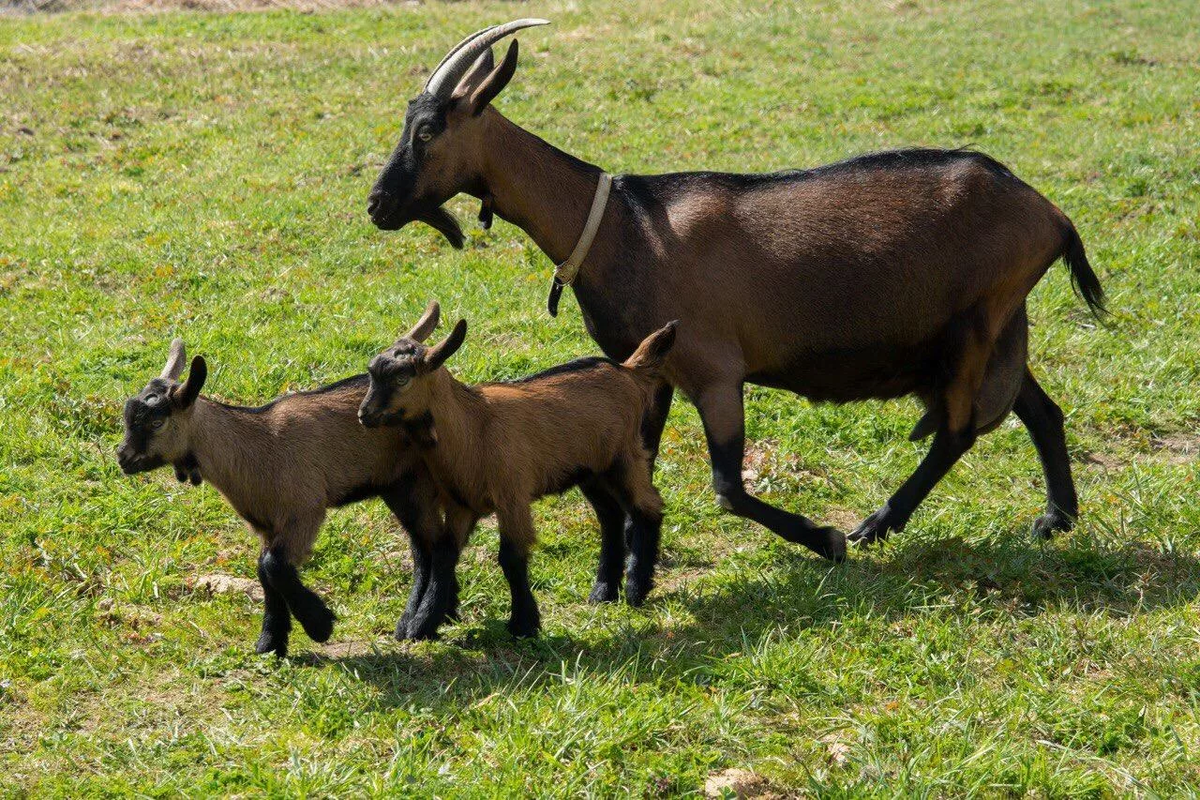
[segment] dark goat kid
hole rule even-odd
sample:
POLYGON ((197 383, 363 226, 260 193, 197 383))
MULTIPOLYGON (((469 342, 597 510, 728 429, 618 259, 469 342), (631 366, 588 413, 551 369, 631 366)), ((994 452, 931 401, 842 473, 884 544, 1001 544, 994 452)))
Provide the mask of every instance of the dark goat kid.
MULTIPOLYGON (((1034 527, 1043 536, 1072 527, 1079 512, 1060 411, 1027 369, 1026 296, 1054 261, 1064 260, 1078 289, 1094 312, 1102 311, 1103 293, 1073 224, 1056 206, 991 157, 967 150, 918 149, 878 153, 815 169, 744 175, 708 172, 614 176, 601 223, 572 286, 589 333, 610 358, 623 359, 665 319, 687 320, 663 372, 666 378, 644 424, 645 444, 654 455, 676 387, 696 404, 705 429, 719 504, 831 559, 844 557, 845 536, 748 495, 742 480, 745 382, 786 389, 817 401, 841 402, 915 395, 928 409, 912 435, 934 435, 931 449, 911 478, 851 535, 858 542, 871 542, 902 528, 931 489, 972 444, 1014 410, 1031 434, 1046 474, 1047 510, 1034 527)), ((515 40, 497 67, 488 48, 502 37, 543 21, 524 20, 479 32, 449 53, 423 92, 410 102, 401 139, 372 189, 368 211, 377 227, 392 231, 417 218, 431 223, 457 246, 462 242, 457 223, 440 205, 461 191, 483 199, 484 209, 524 229, 555 264, 564 263, 582 234, 603 170, 564 153, 509 121, 489 105, 515 72, 518 49, 515 40)))
POLYGON ((640 425, 665 355, 675 341, 675 322, 652 333, 623 365, 601 358, 580 359, 519 381, 468 386, 454 379, 443 365, 465 339, 466 323, 460 320, 447 339, 429 348, 422 343, 436 324, 438 308, 435 302, 414 329, 369 363, 370 387, 359 412, 364 426, 407 426, 422 438, 421 452, 446 506, 447 543, 433 555, 433 567, 423 603, 442 604, 437 598, 452 581, 458 556, 480 516, 496 513, 501 538, 499 560, 511 591, 512 612, 508 627, 515 636, 532 636, 540 629, 540 614, 529 586, 528 559, 535 536, 530 504, 540 497, 579 486, 598 516, 602 533, 601 559, 590 601, 615 601, 625 558, 624 518, 631 518, 626 600, 639 606, 651 588, 662 519, 662 501, 652 484, 649 457, 641 441, 640 425))
MULTIPOLYGON (((441 536, 442 526, 434 488, 423 463, 401 430, 367 430, 358 424, 357 411, 369 385, 367 375, 358 375, 314 391, 287 395, 259 408, 232 407, 200 396, 208 372, 204 357, 193 358, 187 381, 178 382, 186 358, 182 340, 174 340, 164 372, 124 405, 125 437, 116 454, 123 472, 134 475, 172 463, 180 479, 211 482, 262 541, 257 573, 264 592, 265 612, 256 651, 286 655, 292 615, 312 639, 321 643, 330 637, 335 617, 321 598, 301 583, 297 568, 308 556, 328 508, 380 496, 412 539, 414 555, 441 536)), ((397 628, 406 630, 417 609, 415 592, 397 628)))

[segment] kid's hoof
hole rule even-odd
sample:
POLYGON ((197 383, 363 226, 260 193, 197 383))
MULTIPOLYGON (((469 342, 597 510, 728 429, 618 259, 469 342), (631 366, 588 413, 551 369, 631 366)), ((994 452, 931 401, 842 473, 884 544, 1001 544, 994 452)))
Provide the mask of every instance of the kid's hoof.
POLYGON ((1038 518, 1033 524, 1032 528, 1034 535, 1045 540, 1051 539, 1059 531, 1066 532, 1071 530, 1074 526, 1075 519, 1064 514, 1056 512, 1047 512, 1038 518))
POLYGON ((540 630, 540 620, 539 615, 535 614, 524 618, 511 617, 507 624, 508 631, 516 638, 529 638, 536 637, 540 630))
POLYGON ((860 524, 848 537, 849 541, 859 546, 867 546, 885 540, 890 532, 902 530, 905 523, 899 520, 889 505, 885 504, 860 524))
POLYGON ((336 618, 333 612, 318 600, 319 605, 296 615, 309 638, 316 642, 325 642, 330 638, 336 618))
POLYGON ((282 634, 268 631, 262 631, 256 643, 255 649, 257 654, 265 654, 274 651, 277 657, 286 657, 288 649, 288 636, 286 632, 282 634))
POLYGON ((593 586, 588 598, 588 602, 594 604, 614 602, 618 599, 618 591, 616 585, 608 582, 596 581, 593 586))

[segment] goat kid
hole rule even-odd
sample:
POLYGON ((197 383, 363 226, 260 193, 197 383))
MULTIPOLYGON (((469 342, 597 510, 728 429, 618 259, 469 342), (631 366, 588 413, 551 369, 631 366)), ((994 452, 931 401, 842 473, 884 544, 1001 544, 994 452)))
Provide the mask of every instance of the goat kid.
POLYGON ((501 536, 499 560, 511 592, 510 633, 519 637, 535 635, 540 628, 540 615, 529 585, 527 560, 536 536, 530 509, 534 500, 579 486, 597 514, 602 532, 601 558, 589 601, 615 601, 625 557, 624 517, 631 518, 626 601, 640 606, 651 588, 661 529, 662 502, 652 483, 649 458, 639 429, 664 358, 675 341, 675 321, 650 334, 624 364, 601 358, 583 358, 518 381, 468 386, 456 380, 442 364, 464 343, 467 322, 460 320, 446 339, 432 347, 422 344, 435 327, 439 308, 433 302, 415 328, 369 363, 370 386, 360 408, 364 426, 403 426, 419 432, 422 454, 446 506, 447 549, 436 554, 425 603, 451 585, 457 558, 479 518, 495 512, 501 536))
MULTIPOLYGON (((435 489, 419 456, 401 430, 367 430, 357 423, 357 409, 367 390, 368 378, 361 374, 313 391, 287 395, 257 409, 227 405, 199 395, 208 374, 205 358, 194 357, 186 382, 178 382, 185 363, 184 343, 176 338, 162 373, 124 405, 124 440, 116 452, 122 471, 130 476, 172 463, 180 480, 211 482, 262 541, 257 571, 264 594, 265 611, 256 650, 286 656, 292 615, 313 641, 324 642, 330 637, 335 617, 322 599, 303 584, 296 569, 308 556, 327 509, 376 496, 383 500, 411 537, 419 584, 423 563, 415 556, 443 535, 435 489)), ((414 591, 396 630, 406 632, 417 613, 420 593, 414 591)), ((458 587, 448 587, 452 606, 458 587)))

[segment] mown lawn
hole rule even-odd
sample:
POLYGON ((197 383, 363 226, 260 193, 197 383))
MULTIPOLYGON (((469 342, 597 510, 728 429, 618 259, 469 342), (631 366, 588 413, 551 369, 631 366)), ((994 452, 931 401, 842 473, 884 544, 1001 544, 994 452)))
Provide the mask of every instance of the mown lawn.
MULTIPOLYGON (((767 790, 837 794, 1183 794, 1200 786, 1200 514, 1196 486, 1200 395, 1200 9, 1192 2, 827 2, 718 9, 704 1, 640 3, 455 3, 324 12, 76 14, 0 18, 0 786, 5 794, 176 794, 659 795, 702 791, 707 775, 738 767, 765 777, 767 790), (521 16, 548 16, 555 25, 522 35, 522 66, 497 107, 562 148, 617 172, 804 167, 891 145, 975 145, 1003 161, 1073 217, 1111 296, 1112 323, 1097 328, 1056 266, 1031 295, 1033 369, 1064 408, 1085 517, 1077 531, 1042 545, 1027 533, 1044 500, 1040 468, 1026 432, 1013 420, 979 442, 894 541, 834 568, 717 509, 695 409, 675 405, 658 474, 669 510, 661 585, 644 611, 585 604, 599 539, 578 493, 538 505, 541 545, 532 567, 547 629, 539 641, 515 643, 502 628, 508 605, 491 524, 480 528, 461 568, 464 619, 435 643, 402 646, 388 637, 409 588, 407 545, 380 503, 333 513, 305 575, 341 616, 330 644, 312 645, 297 628, 289 661, 252 655, 261 610, 244 592, 210 593, 201 576, 252 578, 257 544, 211 487, 182 488, 168 471, 127 479, 115 465, 122 401, 158 372, 174 334, 210 359, 209 393, 248 404, 353 374, 433 297, 474 324, 456 367, 467 379, 509 378, 593 351, 572 299, 556 321, 543 311, 551 265, 522 232, 501 222, 456 253, 424 225, 382 235, 366 220, 365 195, 398 132, 404 105, 448 46, 484 24, 521 16)), ((904 438, 918 413, 913 402, 815 407, 781 392, 750 392, 748 480, 770 501, 849 528, 902 482, 924 451, 904 438)))

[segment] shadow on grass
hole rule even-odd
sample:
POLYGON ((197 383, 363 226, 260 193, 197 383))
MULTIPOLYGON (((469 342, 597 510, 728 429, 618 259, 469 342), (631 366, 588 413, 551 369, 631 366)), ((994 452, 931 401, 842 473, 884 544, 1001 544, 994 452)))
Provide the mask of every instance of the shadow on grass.
POLYGON ((698 579, 653 596, 650 604, 683 605, 691 614, 686 622, 666 626, 655 620, 617 624, 598 633, 594 626, 578 637, 570 632, 544 634, 536 640, 514 642, 499 619, 451 630, 447 647, 395 649, 391 646, 343 655, 314 655, 309 662, 316 666, 338 666, 377 686, 384 705, 410 705, 417 700, 432 707, 462 708, 462 703, 519 687, 560 680, 563 670, 649 681, 684 680, 713 661, 740 652, 783 627, 791 635, 862 617, 896 620, 972 606, 971 620, 1041 614, 1056 610, 1117 616, 1186 604, 1200 595, 1200 561, 1190 555, 1164 552, 1138 541, 1110 546, 1078 534, 1043 546, 1017 534, 993 540, 968 542, 959 538, 900 546, 857 555, 836 568, 780 544, 763 553, 766 569, 747 581, 746 571, 698 579))

